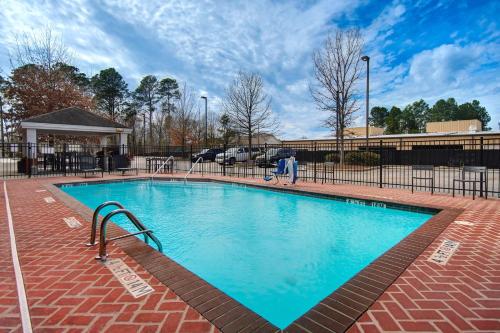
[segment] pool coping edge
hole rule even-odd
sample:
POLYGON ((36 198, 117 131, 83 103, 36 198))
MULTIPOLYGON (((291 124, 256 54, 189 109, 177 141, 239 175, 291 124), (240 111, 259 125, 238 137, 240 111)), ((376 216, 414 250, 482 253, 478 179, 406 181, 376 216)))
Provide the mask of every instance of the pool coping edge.
MULTIPOLYGON (((262 184, 207 178, 190 178, 191 181, 217 182, 243 185, 270 190, 323 197, 338 200, 342 197, 374 202, 380 202, 415 208, 421 208, 437 211, 430 219, 368 265, 283 330, 285 332, 313 332, 318 331, 344 332, 356 322, 383 293, 406 269, 446 228, 464 209, 427 205, 423 206, 410 204, 401 201, 353 194, 347 195, 313 191, 296 188, 279 188, 262 184)), ((261 332, 276 332, 281 330, 268 321, 165 255, 160 253, 134 237, 115 242, 120 248, 177 295, 223 332, 251 332, 257 330, 261 332), (164 269, 157 269, 160 265, 164 269)), ((86 219, 91 219, 92 210, 58 188, 64 184, 101 183, 150 179, 142 177, 133 177, 121 180, 86 179, 82 181, 46 184, 47 188, 70 208, 86 219)), ((110 236, 116 236, 126 231, 113 223, 109 228, 110 236)), ((158 178, 158 180, 182 180, 174 176, 158 178)))

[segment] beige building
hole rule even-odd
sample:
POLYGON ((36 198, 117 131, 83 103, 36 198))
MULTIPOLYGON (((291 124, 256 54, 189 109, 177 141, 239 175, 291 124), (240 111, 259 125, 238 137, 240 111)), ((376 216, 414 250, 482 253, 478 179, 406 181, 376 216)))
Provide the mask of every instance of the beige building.
POLYGON ((440 122, 428 122, 426 125, 426 133, 439 133, 460 132, 478 132, 482 130, 482 124, 479 120, 475 119, 469 120, 448 121, 440 122))
MULTIPOLYGON (((266 133, 261 133, 254 135, 252 138, 252 145, 262 145, 266 144, 273 145, 277 145, 282 143, 282 141, 277 138, 272 134, 266 133)), ((238 136, 233 139, 232 144, 244 145, 248 145, 248 137, 244 136, 238 136)))
MULTIPOLYGON (((353 137, 366 136, 366 127, 355 127, 351 128, 348 128, 344 130, 345 135, 349 137, 353 137)), ((382 135, 384 132, 384 128, 375 127, 369 126, 369 135, 382 135)))
MULTIPOLYGON (((391 147, 398 150, 411 150, 415 147, 454 147, 460 149, 479 149, 481 140, 484 142, 486 149, 500 149, 500 131, 481 131, 482 125, 479 120, 461 120, 459 121, 437 122, 427 123, 426 129, 428 133, 404 134, 396 134, 384 135, 381 128, 370 127, 369 143, 371 147, 379 145, 381 143, 386 147, 391 147)), ((366 145, 366 127, 348 128, 344 140, 348 148, 356 150, 363 149, 366 145)), ((282 144, 293 145, 303 145, 308 146, 316 144, 333 145, 338 141, 335 137, 324 137, 326 138, 288 140, 284 140, 282 144)))

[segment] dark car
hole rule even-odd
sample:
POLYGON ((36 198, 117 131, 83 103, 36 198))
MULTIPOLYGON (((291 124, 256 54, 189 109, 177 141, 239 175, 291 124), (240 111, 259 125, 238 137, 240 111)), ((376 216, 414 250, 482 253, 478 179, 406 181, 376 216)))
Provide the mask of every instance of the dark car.
POLYGON ((289 158, 296 155, 296 151, 292 149, 288 148, 270 148, 267 152, 256 157, 256 164, 260 167, 268 166, 272 165, 276 165, 279 160, 289 158))
POLYGON ((213 149, 204 149, 200 152, 196 154, 193 154, 191 158, 192 162, 196 162, 200 157, 203 158, 203 161, 215 161, 215 159, 216 155, 223 152, 223 149, 215 148, 211 148, 213 149))

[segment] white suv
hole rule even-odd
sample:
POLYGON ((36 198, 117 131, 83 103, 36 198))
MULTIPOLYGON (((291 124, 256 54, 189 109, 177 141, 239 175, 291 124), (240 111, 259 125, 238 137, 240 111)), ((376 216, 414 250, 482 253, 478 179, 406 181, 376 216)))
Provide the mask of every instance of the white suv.
POLYGON ((226 163, 231 165, 237 162, 243 162, 248 160, 248 148, 244 148, 240 147, 241 148, 232 148, 228 149, 225 153, 220 153, 216 155, 216 157, 215 161, 221 165, 226 163))

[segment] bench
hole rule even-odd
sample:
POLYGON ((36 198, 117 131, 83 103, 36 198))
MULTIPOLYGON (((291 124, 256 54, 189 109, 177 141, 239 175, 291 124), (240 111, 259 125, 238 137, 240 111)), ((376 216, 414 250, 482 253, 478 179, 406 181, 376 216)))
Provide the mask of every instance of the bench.
POLYGON ((103 177, 103 173, 104 173, 103 169, 99 168, 93 168, 91 169, 84 169, 80 170, 84 173, 84 177, 87 178, 87 174, 90 173, 95 174, 100 172, 101 174, 102 179, 103 177))
POLYGON ((117 171, 120 171, 122 176, 124 176, 126 172, 131 171, 135 171, 137 176, 138 172, 138 169, 136 168, 116 168, 117 171))

